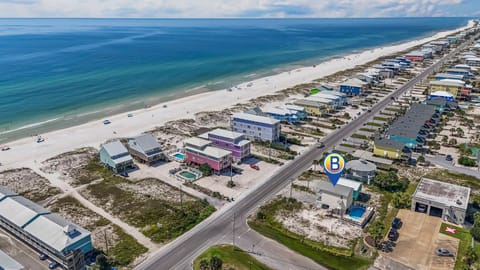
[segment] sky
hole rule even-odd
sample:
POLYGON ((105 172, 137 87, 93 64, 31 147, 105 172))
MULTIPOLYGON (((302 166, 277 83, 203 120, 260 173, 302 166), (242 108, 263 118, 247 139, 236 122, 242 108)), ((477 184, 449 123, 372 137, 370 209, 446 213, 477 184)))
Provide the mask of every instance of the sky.
POLYGON ((0 17, 6 18, 11 17, 20 17, 105 18, 222 18, 240 17, 245 18, 256 17, 266 18, 313 17, 317 18, 354 17, 422 17, 434 16, 438 17, 447 16, 480 16, 480 0, 0 0, 0 17))

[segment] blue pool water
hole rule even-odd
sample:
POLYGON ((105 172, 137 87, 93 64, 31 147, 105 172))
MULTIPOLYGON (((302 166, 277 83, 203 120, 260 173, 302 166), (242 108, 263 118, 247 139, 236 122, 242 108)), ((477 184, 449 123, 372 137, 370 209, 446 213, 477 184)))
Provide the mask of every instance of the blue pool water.
POLYGON ((185 158, 185 154, 181 153, 175 153, 174 155, 177 159, 182 160, 186 159, 185 158))
POLYGON ((363 215, 365 213, 366 209, 361 207, 355 207, 351 209, 349 213, 349 216, 356 220, 360 219, 363 215))

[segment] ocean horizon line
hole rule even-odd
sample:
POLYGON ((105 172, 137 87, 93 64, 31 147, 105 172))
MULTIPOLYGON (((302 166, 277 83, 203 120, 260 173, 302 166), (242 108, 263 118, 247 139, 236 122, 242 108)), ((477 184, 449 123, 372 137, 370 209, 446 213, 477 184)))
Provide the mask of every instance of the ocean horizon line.
MULTIPOLYGON (((40 118, 34 122, 27 122, 21 125, 15 125, 11 122, 2 128, 0 142, 10 141, 27 136, 61 129, 86 123, 102 118, 127 112, 140 110, 146 107, 153 106, 181 98, 193 96, 199 93, 224 90, 232 86, 263 78, 280 74, 299 68, 303 68, 312 65, 320 65, 333 59, 339 59, 358 54, 385 47, 393 46, 424 38, 433 33, 443 32, 445 30, 442 29, 437 31, 433 31, 425 33, 420 36, 416 36, 401 40, 392 40, 387 43, 381 44, 372 44, 368 46, 345 49, 329 55, 318 55, 296 60, 244 71, 235 73, 217 76, 200 81, 165 88, 149 93, 137 93, 133 99, 126 99, 118 102, 110 100, 110 104, 104 103, 99 103, 95 106, 92 105, 89 110, 76 109, 73 111, 56 114, 49 117, 40 118), (96 110, 100 108, 104 108, 90 114, 90 110, 96 110), (45 123, 45 125, 38 125, 37 123, 45 123), (85 116, 85 118, 80 120, 81 116, 85 116), (22 131, 17 135, 16 131, 22 131)), ((462 24, 454 29, 457 29, 465 24, 462 24)))

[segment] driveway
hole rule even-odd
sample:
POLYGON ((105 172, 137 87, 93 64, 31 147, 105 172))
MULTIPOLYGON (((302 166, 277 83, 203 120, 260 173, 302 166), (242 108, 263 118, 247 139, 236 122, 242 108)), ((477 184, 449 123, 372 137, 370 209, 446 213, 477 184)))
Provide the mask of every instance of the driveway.
POLYGON ((454 268, 455 261, 455 257, 438 257, 435 253, 436 248, 446 248, 456 255, 459 243, 458 239, 448 236, 440 234, 439 232, 442 221, 440 218, 434 217, 421 213, 414 212, 409 210, 401 209, 397 215, 403 222, 396 245, 391 253, 382 253, 383 256, 406 266, 405 269, 428 270, 434 269, 437 270, 450 270, 454 268))
POLYGON ((430 162, 435 165, 445 168, 449 170, 468 175, 476 177, 480 179, 480 171, 477 170, 479 169, 470 169, 458 166, 455 166, 453 161, 447 161, 444 156, 435 156, 433 157, 427 156, 426 155, 425 160, 430 162))

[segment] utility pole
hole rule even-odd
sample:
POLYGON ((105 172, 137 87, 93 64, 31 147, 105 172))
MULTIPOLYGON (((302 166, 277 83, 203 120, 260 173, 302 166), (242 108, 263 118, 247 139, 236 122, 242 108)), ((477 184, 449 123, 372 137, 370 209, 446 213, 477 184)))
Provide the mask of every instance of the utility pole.
POLYGON ((106 249, 106 253, 108 258, 109 249, 107 236, 106 232, 106 228, 103 230, 104 234, 104 238, 106 249))
POLYGON ((233 237, 232 240, 233 246, 232 244, 233 248, 234 251, 235 247, 235 211, 233 214, 233 225, 232 229, 233 233, 232 232, 233 237))

